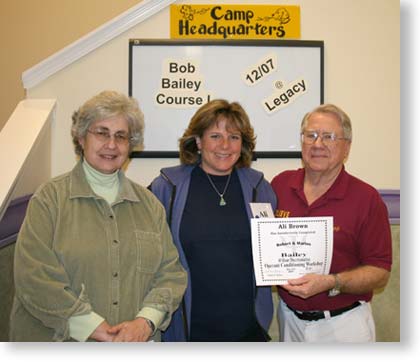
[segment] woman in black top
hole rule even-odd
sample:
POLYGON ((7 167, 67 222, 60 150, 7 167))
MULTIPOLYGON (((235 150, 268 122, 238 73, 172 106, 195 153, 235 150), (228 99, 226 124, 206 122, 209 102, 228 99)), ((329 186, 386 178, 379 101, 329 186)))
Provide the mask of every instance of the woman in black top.
POLYGON ((265 341, 269 339, 267 332, 272 316, 271 288, 256 287, 253 270, 250 222, 250 202, 270 202, 275 207, 275 196, 270 186, 261 173, 250 168, 255 142, 254 132, 246 113, 238 103, 230 103, 224 100, 213 100, 200 108, 193 117, 180 142, 180 166, 163 169, 159 177, 152 182, 151 189, 165 206, 175 243, 180 253, 180 260, 189 275, 189 283, 184 300, 184 308, 180 308, 175 314, 170 326, 163 336, 164 341, 265 341))

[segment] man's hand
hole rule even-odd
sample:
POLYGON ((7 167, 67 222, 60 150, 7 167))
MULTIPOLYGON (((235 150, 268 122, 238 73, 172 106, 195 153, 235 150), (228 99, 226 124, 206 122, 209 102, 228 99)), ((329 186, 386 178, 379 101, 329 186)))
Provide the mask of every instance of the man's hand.
POLYGON ((335 285, 335 281, 332 275, 307 274, 299 278, 293 279, 288 280, 288 284, 280 286, 286 290, 292 295, 297 296, 301 298, 306 299, 322 292, 326 291, 330 289, 335 285))

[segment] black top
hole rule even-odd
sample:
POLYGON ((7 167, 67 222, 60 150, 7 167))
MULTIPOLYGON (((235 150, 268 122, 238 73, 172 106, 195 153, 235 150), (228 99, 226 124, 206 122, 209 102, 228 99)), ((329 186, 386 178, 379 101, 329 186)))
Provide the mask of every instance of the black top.
MULTIPOLYGON (((247 214, 238 175, 234 170, 224 198, 227 205, 219 206, 220 197, 212 187, 205 173, 199 166, 192 171, 188 195, 180 226, 180 238, 187 259, 191 274, 192 292, 191 341, 236 341, 245 339, 259 330, 254 311, 254 287, 250 224, 247 214)), ((210 175, 220 194, 224 189, 229 176, 218 176, 210 175)))

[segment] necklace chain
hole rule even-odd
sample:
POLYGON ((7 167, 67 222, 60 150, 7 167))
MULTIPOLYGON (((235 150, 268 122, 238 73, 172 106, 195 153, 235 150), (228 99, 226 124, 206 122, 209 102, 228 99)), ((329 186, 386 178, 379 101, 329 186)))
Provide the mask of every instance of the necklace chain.
POLYGON ((226 192, 230 182, 232 171, 229 175, 223 191, 224 192, 220 193, 215 185, 212 180, 209 174, 203 170, 205 173, 212 187, 216 192, 219 195, 220 199, 219 206, 224 206, 227 204, 224 198, 224 196, 226 192))

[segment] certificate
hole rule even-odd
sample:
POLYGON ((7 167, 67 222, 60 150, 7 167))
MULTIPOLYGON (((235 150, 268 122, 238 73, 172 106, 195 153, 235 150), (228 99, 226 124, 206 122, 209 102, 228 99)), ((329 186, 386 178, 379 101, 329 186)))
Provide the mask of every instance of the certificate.
POLYGON ((287 284, 287 280, 300 277, 309 273, 328 274, 330 269, 333 245, 333 217, 298 217, 294 218, 251 218, 253 262, 256 280, 256 284, 260 286, 269 285, 278 285, 287 284))

